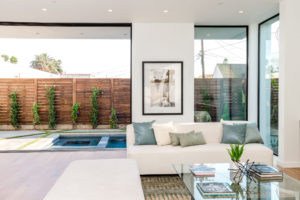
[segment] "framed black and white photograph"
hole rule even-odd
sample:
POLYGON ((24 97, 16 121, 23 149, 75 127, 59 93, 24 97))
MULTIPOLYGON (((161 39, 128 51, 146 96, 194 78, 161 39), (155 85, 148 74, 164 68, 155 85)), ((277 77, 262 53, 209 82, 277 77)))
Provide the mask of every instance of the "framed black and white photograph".
POLYGON ((148 61, 143 63, 143 99, 143 115, 183 115, 183 62, 175 61, 148 61))

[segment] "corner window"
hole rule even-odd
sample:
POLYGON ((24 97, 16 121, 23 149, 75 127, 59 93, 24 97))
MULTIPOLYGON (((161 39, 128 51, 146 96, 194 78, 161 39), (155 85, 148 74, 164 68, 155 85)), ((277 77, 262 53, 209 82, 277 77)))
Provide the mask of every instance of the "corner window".
POLYGON ((279 82, 279 17, 278 15, 263 22, 259 25, 259 113, 259 128, 263 138, 266 146, 272 148, 274 154, 278 154, 278 104, 279 82))

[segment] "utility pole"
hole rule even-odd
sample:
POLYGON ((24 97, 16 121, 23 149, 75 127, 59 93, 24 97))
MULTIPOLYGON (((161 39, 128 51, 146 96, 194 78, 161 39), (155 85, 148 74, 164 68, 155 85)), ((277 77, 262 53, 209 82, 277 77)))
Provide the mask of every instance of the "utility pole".
POLYGON ((204 42, 202 38, 201 40, 201 58, 202 72, 202 78, 206 79, 205 78, 205 66, 204 63, 205 65, 204 60, 204 42))

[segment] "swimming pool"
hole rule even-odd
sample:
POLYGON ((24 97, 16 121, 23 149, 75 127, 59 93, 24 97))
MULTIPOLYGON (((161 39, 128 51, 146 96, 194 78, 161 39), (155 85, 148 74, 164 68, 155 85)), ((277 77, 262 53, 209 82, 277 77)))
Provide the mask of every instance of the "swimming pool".
POLYGON ((49 147, 52 149, 78 149, 89 148, 110 149, 125 149, 126 147, 126 136, 112 136, 108 135, 96 136, 89 136, 79 135, 75 136, 73 135, 71 136, 61 135, 53 141, 51 146, 49 147))

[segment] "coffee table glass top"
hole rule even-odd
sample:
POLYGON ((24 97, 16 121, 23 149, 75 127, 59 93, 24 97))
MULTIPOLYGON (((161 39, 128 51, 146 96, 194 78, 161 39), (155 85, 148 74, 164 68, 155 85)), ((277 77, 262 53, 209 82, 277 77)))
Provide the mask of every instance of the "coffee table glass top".
POLYGON ((221 198, 219 197, 215 199, 235 199, 244 200, 248 199, 254 200, 258 199, 269 200, 300 200, 300 182, 293 178, 283 173, 283 181, 279 182, 273 181, 260 181, 256 178, 255 181, 251 181, 244 176, 240 184, 234 184, 232 180, 235 172, 229 171, 233 167, 228 163, 219 163, 215 164, 204 164, 210 167, 215 169, 215 177, 197 177, 193 175, 189 168, 190 165, 185 164, 181 164, 173 165, 176 172, 190 193, 193 199, 197 200, 208 199, 203 197, 197 188, 195 183, 206 182, 226 182, 232 186, 236 193, 236 198, 221 198))

